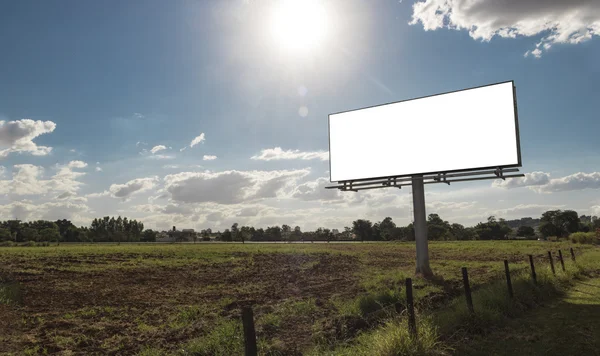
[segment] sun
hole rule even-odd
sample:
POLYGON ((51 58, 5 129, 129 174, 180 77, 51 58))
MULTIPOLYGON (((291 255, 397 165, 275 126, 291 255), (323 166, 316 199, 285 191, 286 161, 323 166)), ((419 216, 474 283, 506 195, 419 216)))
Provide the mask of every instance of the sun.
POLYGON ((324 6, 317 0, 282 0, 277 2, 273 10, 271 20, 271 34, 277 45, 287 50, 296 51, 306 51, 314 49, 324 40, 327 30, 327 18, 324 6))

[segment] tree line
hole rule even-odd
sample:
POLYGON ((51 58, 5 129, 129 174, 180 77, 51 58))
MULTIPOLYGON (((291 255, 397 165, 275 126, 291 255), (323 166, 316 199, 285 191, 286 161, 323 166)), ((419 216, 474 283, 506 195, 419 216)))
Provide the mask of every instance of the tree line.
POLYGON ((126 242, 155 241, 158 232, 150 229, 144 230, 144 224, 134 219, 115 217, 106 217, 94 219, 89 227, 77 227, 70 221, 65 219, 53 221, 41 220, 26 222, 15 220, 0 221, 0 241, 26 242, 28 241, 43 242, 126 242))
MULTIPOLYGON (((40 220, 27 222, 16 220, 0 221, 0 241, 28 242, 150 242, 157 241, 160 235, 174 237, 176 241, 204 240, 231 241, 326 241, 348 240, 369 241, 414 241, 415 235, 413 224, 398 227, 389 216, 376 223, 366 219, 358 219, 342 230, 320 227, 313 231, 302 231, 301 226, 269 226, 263 229, 250 226, 241 226, 237 223, 233 224, 230 229, 214 232, 209 228, 199 232, 179 231, 160 232, 150 229, 144 229, 144 224, 137 220, 119 216, 114 217, 95 218, 89 227, 77 227, 70 221, 65 219, 53 221, 40 220)), ((526 218, 509 221, 491 216, 485 221, 469 228, 457 223, 451 223, 443 219, 437 214, 429 214, 427 220, 428 240, 504 240, 517 237, 525 238, 552 237, 564 238, 575 232, 596 232, 600 237, 600 219, 595 216, 578 215, 574 210, 551 210, 543 213, 539 219, 526 218), (516 221, 523 221, 522 225, 515 228, 516 221)))

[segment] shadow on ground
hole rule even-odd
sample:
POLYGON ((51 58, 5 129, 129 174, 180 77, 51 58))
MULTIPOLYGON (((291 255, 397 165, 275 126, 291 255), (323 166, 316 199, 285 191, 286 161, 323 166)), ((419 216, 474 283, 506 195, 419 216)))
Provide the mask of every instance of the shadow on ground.
POLYGON ((600 279, 594 279, 588 281, 577 283, 563 299, 543 308, 539 308, 511 321, 506 325, 486 335, 478 336, 455 351, 455 355, 600 355, 600 333, 597 329, 600 325, 600 279))

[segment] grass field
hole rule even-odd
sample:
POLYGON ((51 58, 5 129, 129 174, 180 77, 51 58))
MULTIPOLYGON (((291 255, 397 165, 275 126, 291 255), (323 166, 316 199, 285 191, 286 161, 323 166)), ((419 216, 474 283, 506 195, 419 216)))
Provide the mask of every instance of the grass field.
MULTIPOLYGON (((67 245, 44 247, 0 247, 0 354, 57 354, 226 355, 243 354, 242 334, 239 316, 241 306, 253 304, 261 354, 301 355, 316 350, 336 350, 353 345, 359 336, 377 329, 394 318, 397 306, 404 303, 404 278, 414 276, 415 243, 296 244, 223 244, 200 243, 179 245, 67 245)), ((572 268, 567 242, 510 241, 430 242, 432 268, 438 277, 432 280, 414 279, 416 305, 420 312, 438 309, 462 294, 461 266, 467 266, 473 291, 503 279, 503 260, 508 259, 514 273, 529 269, 527 254, 534 255, 539 271, 547 270, 547 251, 562 249, 568 268, 572 268)), ((575 245, 578 257, 597 250, 593 246, 575 245)))
POLYGON ((592 279, 579 282, 562 298, 544 308, 538 309, 526 315, 526 317, 515 320, 487 335, 479 337, 458 352, 464 355, 480 355, 484 352, 488 355, 514 355, 518 354, 531 355, 547 355, 551 354, 564 355, 595 355, 600 354, 600 338, 598 334, 598 327, 600 323, 600 279, 592 279))

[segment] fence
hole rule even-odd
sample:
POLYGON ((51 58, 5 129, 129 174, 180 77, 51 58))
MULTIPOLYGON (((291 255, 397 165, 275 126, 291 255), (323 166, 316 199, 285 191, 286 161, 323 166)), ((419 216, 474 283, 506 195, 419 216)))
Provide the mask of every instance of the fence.
MULTIPOLYGON (((257 344, 252 307, 242 307, 242 318, 245 347, 245 356, 257 356, 257 344)), ((405 282, 406 302, 406 314, 408 318, 408 325, 410 333, 414 337, 418 337, 416 318, 414 307, 412 278, 406 278, 405 282)), ((466 302, 469 312, 474 314, 476 312, 473 303, 468 275, 468 271, 467 267, 461 267, 466 302)), ((511 274, 508 260, 504 260, 504 269, 507 286, 507 293, 509 298, 514 298, 514 293, 511 280, 511 274)), ((530 266, 532 282, 537 285, 537 276, 535 270, 535 265, 533 255, 528 255, 530 266)), ((548 259, 553 275, 557 275, 554 266, 554 259, 551 251, 548 251, 548 259)), ((562 271, 565 271, 564 259, 561 250, 558 250, 558 259, 562 267, 562 271)), ((570 252, 573 263, 576 263, 576 257, 573 248, 570 248, 570 252)))

